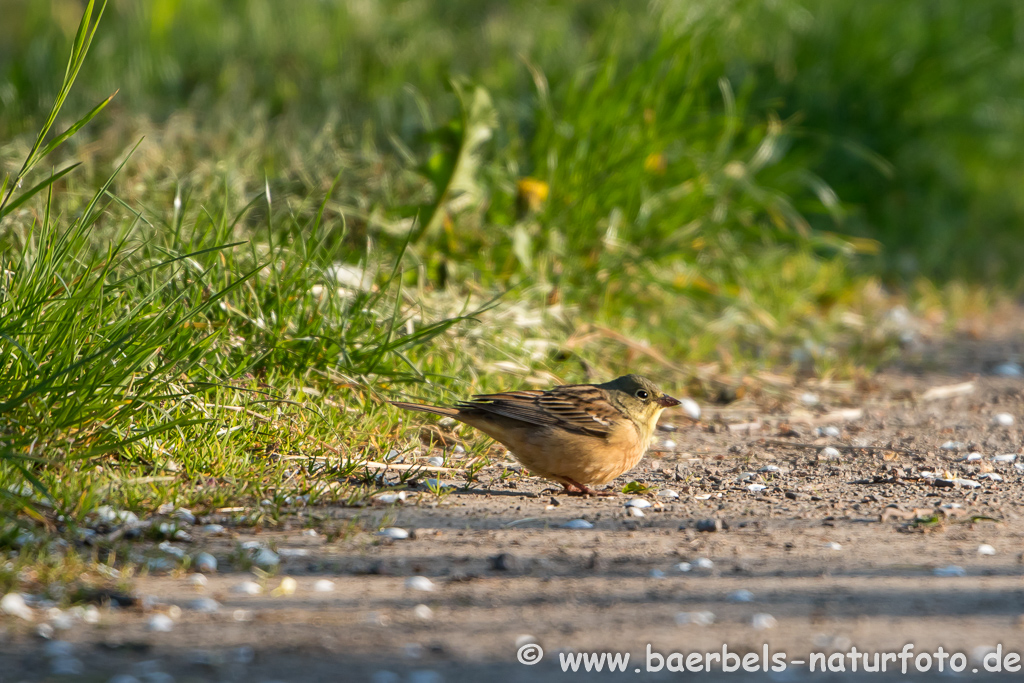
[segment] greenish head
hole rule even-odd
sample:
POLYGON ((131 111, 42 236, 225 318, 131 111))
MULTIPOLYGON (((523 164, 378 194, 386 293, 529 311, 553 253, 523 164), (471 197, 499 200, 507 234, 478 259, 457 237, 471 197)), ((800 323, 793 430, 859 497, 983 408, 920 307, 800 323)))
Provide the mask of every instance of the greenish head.
POLYGON ((679 405, 680 401, 662 392, 651 380, 635 374, 629 374, 598 386, 608 391, 611 402, 628 415, 649 434, 653 432, 662 411, 666 408, 679 405))

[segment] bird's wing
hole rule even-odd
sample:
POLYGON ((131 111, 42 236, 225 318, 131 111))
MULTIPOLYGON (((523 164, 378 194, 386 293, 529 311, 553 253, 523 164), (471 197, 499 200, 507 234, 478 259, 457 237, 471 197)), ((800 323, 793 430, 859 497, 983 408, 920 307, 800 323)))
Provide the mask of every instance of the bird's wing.
POLYGON ((480 410, 536 425, 556 427, 579 433, 601 436, 607 436, 615 424, 623 419, 623 414, 609 402, 606 391, 593 385, 566 385, 546 391, 515 391, 496 394, 474 396, 471 400, 457 405, 462 410, 480 410))

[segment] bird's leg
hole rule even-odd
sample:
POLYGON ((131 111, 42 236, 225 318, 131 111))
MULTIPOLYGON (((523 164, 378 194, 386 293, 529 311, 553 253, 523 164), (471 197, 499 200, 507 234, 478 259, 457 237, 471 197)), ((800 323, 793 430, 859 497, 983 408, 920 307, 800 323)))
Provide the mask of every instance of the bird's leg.
POLYGON ((596 491, 585 485, 568 478, 563 481, 564 490, 563 493, 570 495, 612 496, 616 493, 610 492, 596 491))

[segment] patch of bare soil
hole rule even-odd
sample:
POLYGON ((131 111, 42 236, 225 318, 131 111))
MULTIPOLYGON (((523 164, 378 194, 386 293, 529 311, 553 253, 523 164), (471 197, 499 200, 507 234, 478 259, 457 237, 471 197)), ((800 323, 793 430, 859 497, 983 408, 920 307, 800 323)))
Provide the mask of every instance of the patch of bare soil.
MULTIPOLYGON (((936 652, 963 653, 967 678, 985 674, 980 656, 1000 644, 1003 665, 1014 665, 1008 653, 1024 653, 1024 525, 1024 474, 1012 457, 1024 447, 1024 380, 932 377, 885 377, 866 394, 849 387, 820 387, 789 402, 764 399, 708 411, 700 425, 671 424, 654 451, 616 487, 635 479, 650 488, 645 493, 604 498, 558 497, 539 479, 500 480, 501 466, 485 469, 474 486, 439 498, 429 493, 413 494, 404 504, 308 511, 329 518, 317 536, 304 535, 298 517, 281 531, 259 533, 241 528, 195 542, 220 560, 221 570, 199 588, 185 575, 142 577, 136 591, 155 600, 155 611, 173 613, 172 631, 147 631, 154 610, 104 609, 100 623, 62 632, 85 671, 76 680, 106 680, 114 674, 171 675, 178 681, 537 681, 587 675, 598 680, 676 680, 668 665, 695 660, 667 659, 659 672, 657 655, 714 651, 759 655, 755 670, 744 674, 692 673, 691 677, 780 680, 931 680, 938 675, 936 652), (259 596, 235 592, 252 574, 228 569, 240 542, 265 542, 282 554, 282 566, 259 596), (563 673, 560 661, 570 654, 630 652, 626 673, 563 673), (887 662, 887 673, 863 673, 863 661, 849 654, 898 652, 912 643, 909 676, 900 674, 900 660, 887 662), (382 524, 409 530, 411 538, 391 541, 365 531, 334 538, 322 531, 357 519, 369 530, 382 524), (544 651, 538 664, 518 662, 518 649, 532 641, 544 651), (785 654, 786 671, 763 671, 764 651, 785 654), (808 671, 813 652, 829 663, 832 672, 808 671), (625 503, 636 497, 652 503, 637 517, 625 503), (195 609, 204 595, 220 603, 215 613, 195 609), (297 580, 295 592, 277 590, 283 575, 297 580), (416 590, 409 578, 428 578, 433 591, 416 590), (333 592, 314 590, 323 578, 334 582, 333 592), (565 528, 572 520, 586 520, 593 528, 565 528)), ((50 663, 32 626, 6 620, 0 628, 0 681, 47 679, 50 663)))

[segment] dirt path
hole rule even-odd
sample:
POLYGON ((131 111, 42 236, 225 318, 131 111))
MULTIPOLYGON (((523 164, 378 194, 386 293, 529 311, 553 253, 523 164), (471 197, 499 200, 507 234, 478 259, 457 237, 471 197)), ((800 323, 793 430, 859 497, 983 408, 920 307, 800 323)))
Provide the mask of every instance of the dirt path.
MULTIPOLYGON (((968 679, 987 646, 1024 654, 1024 525, 1024 472, 1002 455, 1021 453, 1024 445, 1024 381, 976 378, 969 393, 925 400, 925 388, 972 379, 932 377, 916 380, 889 377, 867 395, 822 391, 815 406, 764 401, 730 406, 696 426, 661 433, 664 452, 651 455, 629 476, 651 487, 644 495, 588 499, 552 497, 538 479, 499 482, 500 467, 482 471, 480 487, 437 498, 425 492, 399 505, 312 511, 333 518, 324 528, 342 529, 351 519, 375 530, 381 523, 412 531, 412 538, 390 541, 361 531, 334 539, 304 534, 297 518, 290 529, 256 535, 246 529, 199 537, 197 544, 218 557, 223 571, 240 542, 258 540, 280 552, 283 564, 258 596, 236 592, 249 573, 221 571, 200 588, 182 574, 139 578, 135 589, 156 603, 155 610, 105 609, 98 624, 58 631, 85 672, 75 680, 106 680, 115 673, 158 681, 157 671, 185 680, 288 681, 557 681, 584 674, 560 673, 559 653, 630 652, 628 673, 594 675, 597 679, 674 680, 685 674, 647 671, 647 645, 656 653, 719 651, 786 654, 786 661, 807 660, 809 653, 896 652, 911 642, 914 652, 963 652, 968 679), (543 647, 542 662, 529 666, 516 662, 517 650, 531 640, 543 647), (146 630, 154 613, 169 613, 174 625, 168 633, 146 630), (638 496, 653 504, 634 517, 624 503, 638 496), (277 590, 283 575, 297 580, 295 592, 277 590), (202 612, 197 598, 216 599, 216 612, 202 612), (410 586, 412 576, 429 579, 430 592, 410 586), (587 520, 593 529, 564 528, 571 520, 587 520), (761 423, 756 431, 730 429, 728 425, 761 423), (1014 425, 995 424, 999 413, 1012 415, 1014 425), (315 590, 323 579, 333 581, 333 591, 315 590), (677 491, 678 500, 657 493, 666 489, 677 491), (830 444, 841 448, 839 455, 821 450, 830 444), (818 434, 832 426, 839 435, 818 434)), ((31 626, 0 621, 0 681, 44 680, 53 662, 31 626)), ((763 680, 908 680, 899 674, 851 674, 851 659, 844 656, 846 673, 809 673, 807 665, 744 675, 763 680)), ((908 679, 933 680, 934 670, 908 679)))

